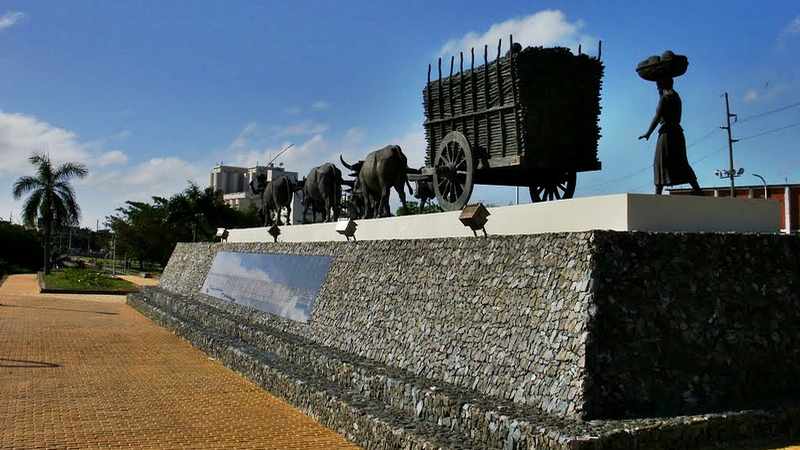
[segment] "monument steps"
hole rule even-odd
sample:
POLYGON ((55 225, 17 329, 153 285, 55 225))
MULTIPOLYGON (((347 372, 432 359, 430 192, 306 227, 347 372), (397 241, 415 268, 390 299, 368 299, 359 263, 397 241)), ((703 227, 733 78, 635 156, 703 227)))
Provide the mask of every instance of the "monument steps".
POLYGON ((323 424, 346 436, 350 440, 368 448, 405 449, 441 449, 464 450, 488 448, 459 432, 445 429, 424 421, 415 420, 404 411, 386 406, 363 392, 343 389, 338 383, 322 379, 282 359, 274 353, 266 351, 238 339, 215 332, 189 320, 176 317, 155 306, 134 300, 132 304, 143 314, 191 343, 208 354, 265 389, 280 396, 323 424))
MULTIPOLYGON (((506 449, 694 448, 698 445, 734 441, 746 436, 758 425, 775 424, 777 412, 745 411, 737 413, 646 419, 593 421, 587 422, 538 413, 528 408, 440 382, 417 377, 405 371, 312 342, 306 339, 258 323, 250 317, 222 310, 204 301, 200 295, 189 298, 155 288, 128 297, 130 305, 271 392, 282 397, 325 425, 336 430, 366 448, 431 448, 454 449, 487 448, 506 449), (663 437, 670 432, 674 435, 667 441, 663 437), (735 432, 737 422, 743 425, 735 432)), ((786 421, 796 416, 786 412, 786 421)))

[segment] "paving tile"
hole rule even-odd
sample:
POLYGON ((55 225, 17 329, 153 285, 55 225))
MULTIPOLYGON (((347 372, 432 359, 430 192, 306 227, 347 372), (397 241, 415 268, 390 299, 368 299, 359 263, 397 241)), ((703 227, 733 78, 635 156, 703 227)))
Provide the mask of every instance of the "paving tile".
POLYGON ((358 449, 354 444, 238 375, 137 313, 118 296, 39 295, 32 275, 10 276, 0 288, 0 421, 0 449, 95 449, 223 449, 227 448, 294 449, 358 449))

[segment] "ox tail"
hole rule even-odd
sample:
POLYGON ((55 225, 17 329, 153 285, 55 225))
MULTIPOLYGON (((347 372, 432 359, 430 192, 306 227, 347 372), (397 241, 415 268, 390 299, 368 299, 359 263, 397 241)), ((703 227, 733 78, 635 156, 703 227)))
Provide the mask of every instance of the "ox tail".
POLYGON ((412 187, 408 179, 406 177, 405 182, 405 184, 408 186, 409 194, 412 195, 414 194, 412 187))

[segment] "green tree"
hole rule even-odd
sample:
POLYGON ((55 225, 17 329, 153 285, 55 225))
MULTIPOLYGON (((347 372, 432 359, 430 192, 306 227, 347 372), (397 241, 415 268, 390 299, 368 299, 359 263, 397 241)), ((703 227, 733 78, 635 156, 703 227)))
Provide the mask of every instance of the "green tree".
POLYGON ((185 190, 168 198, 153 197, 152 203, 136 202, 126 202, 126 206, 118 209, 116 215, 107 217, 107 223, 116 236, 117 254, 139 260, 141 268, 145 261, 154 262, 165 265, 177 242, 212 241, 218 227, 231 228, 259 226, 258 213, 253 207, 243 212, 236 210, 224 203, 221 193, 208 188, 202 189, 190 182, 185 190))
POLYGON ((19 199, 26 194, 30 194, 23 204, 23 221, 28 226, 36 226, 40 218, 43 238, 44 256, 44 273, 50 273, 50 255, 52 234, 57 227, 77 224, 80 218, 80 208, 77 202, 74 191, 70 183, 70 179, 75 177, 82 178, 88 174, 86 167, 81 164, 67 162, 54 168, 48 155, 34 154, 28 159, 36 168, 37 172, 36 176, 22 176, 14 184, 12 193, 15 199, 19 199))
POLYGON ((0 276, 4 274, 36 271, 40 263, 40 255, 39 250, 42 246, 40 235, 37 231, 23 226, 0 220, 0 254, 0 276))
POLYGON ((117 209, 118 215, 107 217, 107 224, 112 230, 116 237, 117 254, 138 260, 140 269, 144 270, 144 262, 149 261, 164 264, 172 251, 176 241, 167 221, 167 200, 159 197, 154 197, 152 203, 127 201, 125 206, 117 209))
POLYGON ((405 206, 401 206, 397 209, 396 214, 398 216, 424 214, 434 213, 443 211, 439 205, 432 203, 428 203, 424 208, 420 209, 418 202, 412 201, 408 201, 405 206))

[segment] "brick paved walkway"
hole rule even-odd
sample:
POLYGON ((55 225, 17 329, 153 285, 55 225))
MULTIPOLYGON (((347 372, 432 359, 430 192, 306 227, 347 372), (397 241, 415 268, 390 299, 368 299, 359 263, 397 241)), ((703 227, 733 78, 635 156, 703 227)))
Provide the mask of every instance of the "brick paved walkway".
POLYGON ((0 449, 63 449, 67 448, 208 449, 226 448, 257 449, 353 449, 358 448, 339 435, 321 426, 284 402, 272 396, 143 317, 125 304, 122 296, 38 295, 33 275, 11 276, 0 289, 0 449))

